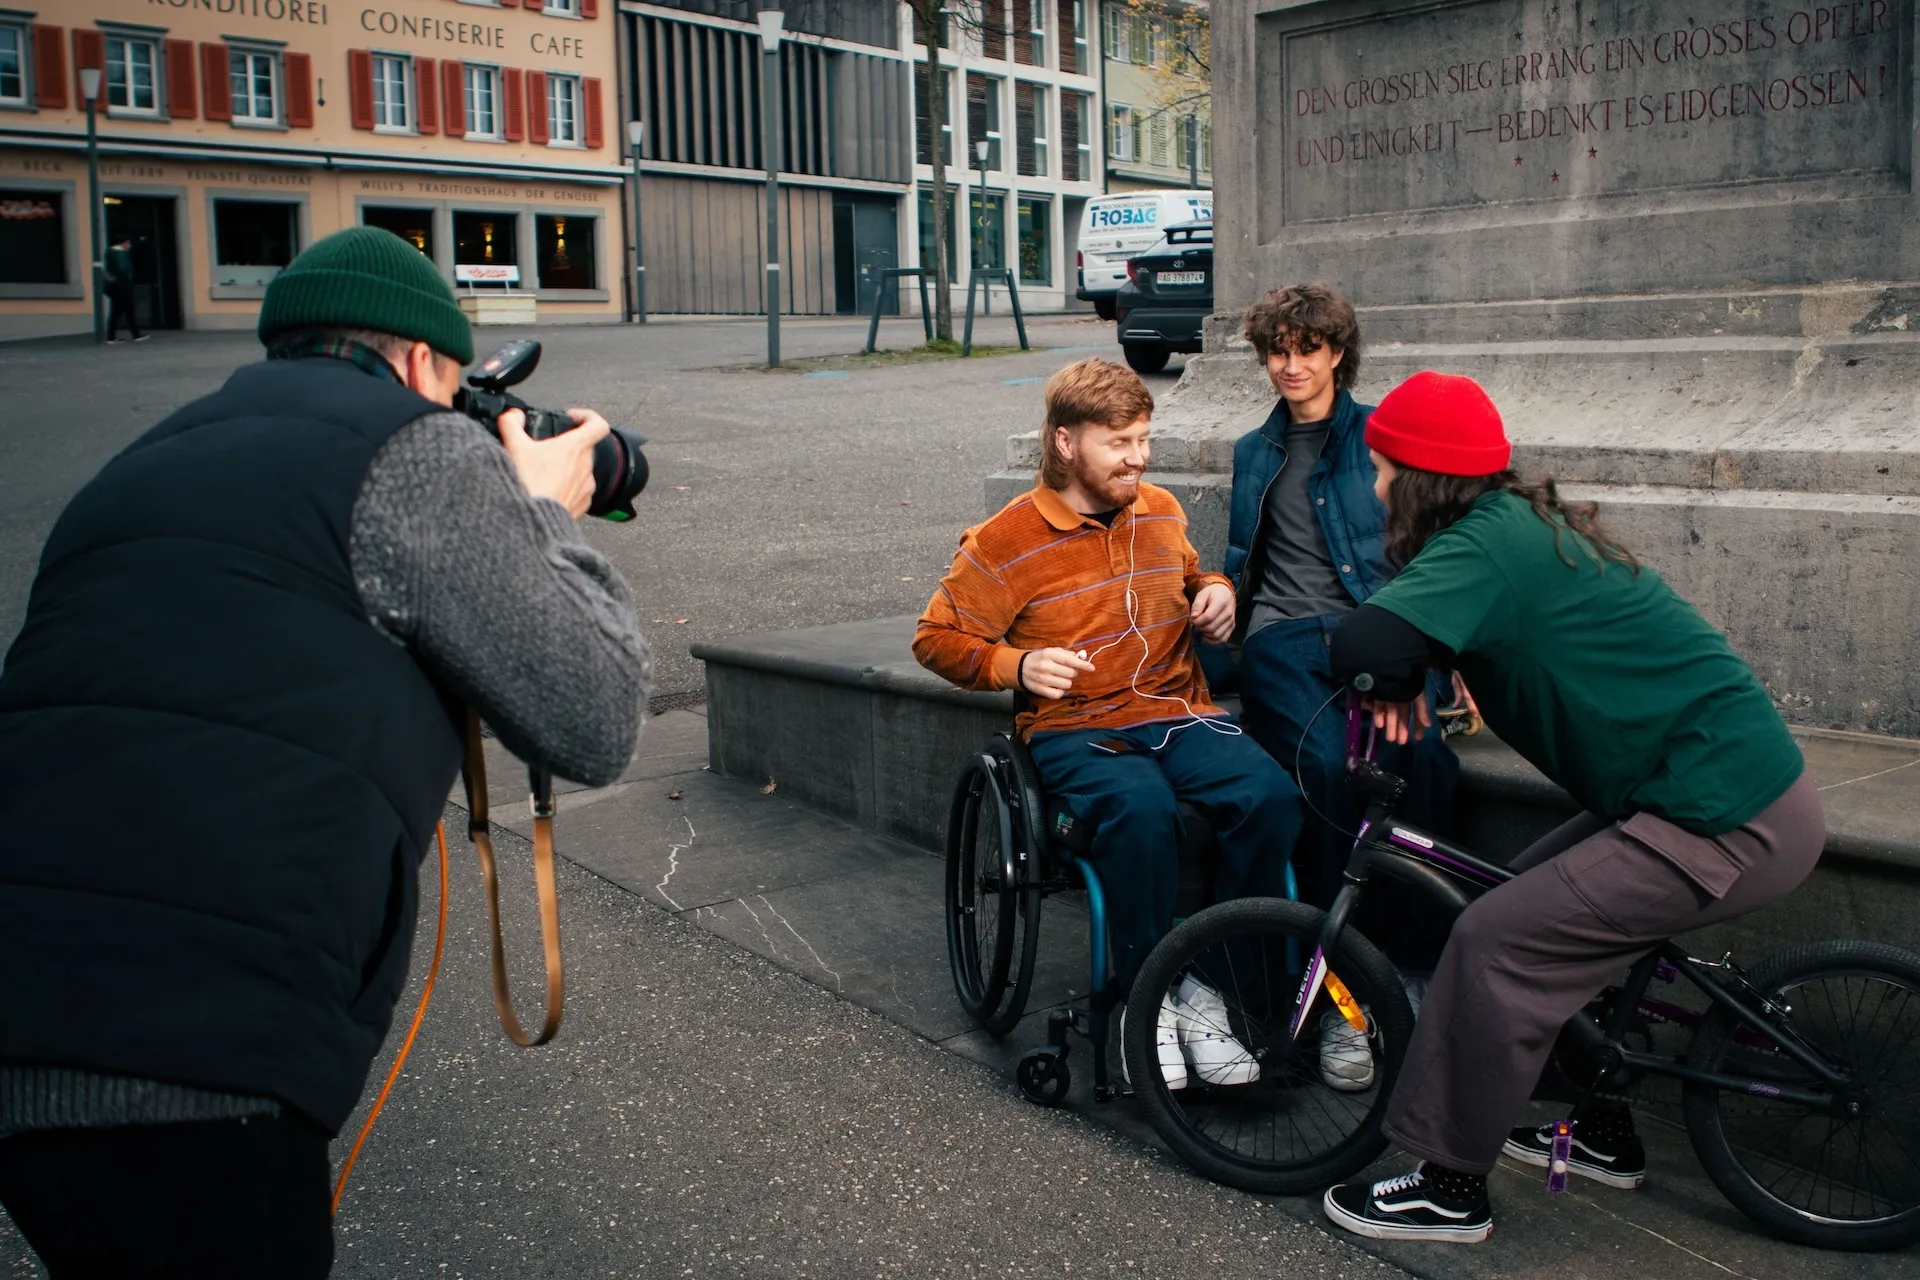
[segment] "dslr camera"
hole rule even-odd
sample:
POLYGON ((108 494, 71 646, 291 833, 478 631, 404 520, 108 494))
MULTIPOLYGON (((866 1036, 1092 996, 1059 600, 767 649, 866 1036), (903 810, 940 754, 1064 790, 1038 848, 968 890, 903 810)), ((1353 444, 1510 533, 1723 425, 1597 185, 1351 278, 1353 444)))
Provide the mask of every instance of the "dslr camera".
MULTIPOLYGON (((507 391, 527 378, 538 365, 542 348, 537 340, 521 340, 507 344, 481 362, 467 377, 467 386, 457 394, 453 408, 473 418, 498 439, 497 417, 510 407, 524 412, 526 433, 533 439, 547 439, 575 429, 577 425, 567 413, 534 407, 507 391)), ((632 500, 645 488, 649 478, 649 465, 641 448, 646 437, 614 427, 596 444, 593 457, 595 492, 588 514, 619 522, 633 518, 632 500)))

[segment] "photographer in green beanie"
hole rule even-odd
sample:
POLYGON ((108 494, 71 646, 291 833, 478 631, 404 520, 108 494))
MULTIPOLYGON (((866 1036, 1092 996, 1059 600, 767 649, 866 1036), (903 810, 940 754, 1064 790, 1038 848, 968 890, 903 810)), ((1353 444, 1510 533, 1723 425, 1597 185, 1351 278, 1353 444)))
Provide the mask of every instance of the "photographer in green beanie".
POLYGON ((460 763, 467 706, 525 761, 593 786, 617 779, 634 749, 652 676, 625 583, 575 527, 593 495, 592 449, 608 425, 591 410, 572 410, 578 429, 531 441, 517 409, 502 416, 495 436, 450 406, 473 348, 469 324, 434 265, 397 236, 364 226, 324 238, 270 284, 258 325, 268 356, 160 423, 109 463, 69 503, 45 544, 26 619, 0 674, 0 928, 0 1201, 53 1274, 325 1276, 332 1262, 328 1144, 354 1109, 405 982, 418 902, 417 873, 460 763))

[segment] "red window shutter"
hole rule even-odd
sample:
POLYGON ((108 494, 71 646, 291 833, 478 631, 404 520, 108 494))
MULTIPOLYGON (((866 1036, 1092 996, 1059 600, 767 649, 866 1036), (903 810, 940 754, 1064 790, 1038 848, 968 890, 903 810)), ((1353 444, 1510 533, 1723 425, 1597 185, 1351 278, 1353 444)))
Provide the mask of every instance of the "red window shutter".
POLYGON ((590 149, 598 149, 604 145, 602 82, 599 78, 590 77, 583 80, 584 93, 585 137, 586 146, 590 149))
POLYGON ((443 130, 448 137, 463 137, 467 131, 464 107, 463 76, 463 64, 457 60, 446 60, 441 63, 442 80, 444 87, 444 105, 443 130))
POLYGON ((231 121, 231 76, 229 52, 226 45, 217 43, 200 45, 204 103, 204 118, 209 121, 231 121))
POLYGON ((351 128, 371 131, 375 125, 373 97, 371 55, 370 51, 354 49, 348 51, 348 80, 351 128))
MULTIPOLYGON (((80 92, 78 80, 79 72, 86 69, 98 69, 104 71, 105 66, 103 33, 97 29, 77 28, 73 32, 73 39, 76 103, 84 108, 84 94, 80 92)), ((101 90, 102 100, 96 105, 103 111, 106 105, 104 98, 106 91, 104 83, 101 90)))
POLYGON ((289 52, 283 55, 287 86, 286 116, 288 126, 294 128, 311 128, 314 124, 314 98, 311 54, 289 52))
POLYGON ((583 19, 596 19, 598 12, 598 0, 580 0, 580 11, 583 19))
POLYGON ((40 108, 63 109, 68 105, 67 90, 64 28, 45 24, 34 24, 36 102, 40 108))
POLYGON ((176 119, 193 119, 197 116, 198 99, 192 41, 169 39, 163 43, 167 85, 167 106, 170 117, 176 119))
POLYGON ((415 59, 414 68, 415 78, 416 128, 420 134, 435 134, 439 128, 438 94, 435 90, 437 84, 435 59, 415 59))
POLYGON ((510 142, 521 142, 526 134, 523 125, 526 110, 524 73, 521 69, 509 68, 502 72, 503 83, 504 139, 510 142))
POLYGON ((528 142, 538 145, 546 145, 550 140, 550 129, 547 74, 529 70, 526 74, 528 142))

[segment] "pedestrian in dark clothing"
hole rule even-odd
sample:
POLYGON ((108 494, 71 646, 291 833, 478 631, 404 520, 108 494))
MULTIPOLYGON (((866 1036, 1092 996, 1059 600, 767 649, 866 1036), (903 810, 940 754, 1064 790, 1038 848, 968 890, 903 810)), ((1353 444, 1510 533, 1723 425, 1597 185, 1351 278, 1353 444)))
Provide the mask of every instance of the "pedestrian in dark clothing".
POLYGON ((132 238, 122 238, 109 249, 105 259, 106 288, 109 307, 107 342, 118 343, 117 333, 124 323, 134 342, 144 341, 148 336, 140 330, 137 318, 134 265, 131 254, 132 238))
POLYGON ((336 233, 303 252, 268 288, 258 326, 269 356, 170 416, 110 462, 66 507, 46 543, 24 625, 0 670, 0 1050, 0 1201, 54 1276, 325 1276, 332 1261, 327 1143, 353 1112, 405 984, 418 907, 417 873, 461 762, 468 708, 523 760, 591 785, 612 782, 628 763, 643 717, 651 669, 623 581, 574 527, 594 496, 593 446, 609 429, 598 413, 573 409, 578 429, 534 442, 516 409, 498 419, 499 439, 450 405, 473 347, 468 322, 432 263, 390 232, 366 226, 336 233))

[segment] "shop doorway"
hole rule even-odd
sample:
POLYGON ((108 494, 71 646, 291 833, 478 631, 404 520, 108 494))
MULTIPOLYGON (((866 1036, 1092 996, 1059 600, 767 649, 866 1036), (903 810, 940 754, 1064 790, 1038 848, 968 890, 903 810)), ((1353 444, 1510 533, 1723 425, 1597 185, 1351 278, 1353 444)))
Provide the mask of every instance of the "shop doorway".
POLYGON ((179 282, 178 245, 175 222, 177 201, 171 197, 107 195, 105 199, 108 244, 118 243, 122 238, 132 239, 131 254, 134 267, 136 316, 141 329, 178 329, 183 323, 179 282))
MULTIPOLYGON (((882 288, 883 272, 898 265, 898 201, 888 197, 868 198, 836 192, 834 246, 836 286, 836 309, 839 313, 871 315, 876 293, 882 288)), ((899 315, 898 288, 888 287, 882 310, 883 315, 899 315)))

